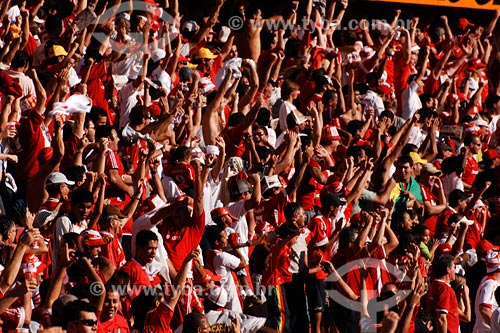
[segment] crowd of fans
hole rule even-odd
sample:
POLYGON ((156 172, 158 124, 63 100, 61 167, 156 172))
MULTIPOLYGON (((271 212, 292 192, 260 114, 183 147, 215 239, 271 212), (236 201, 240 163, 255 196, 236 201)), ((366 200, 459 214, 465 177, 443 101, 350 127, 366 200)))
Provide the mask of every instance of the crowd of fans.
POLYGON ((500 76, 493 68, 500 62, 497 22, 500 11, 484 14, 484 21, 472 23, 466 18, 448 22, 447 16, 424 23, 397 10, 392 22, 360 19, 355 30, 345 29, 344 12, 356 10, 345 0, 291 0, 285 11, 265 20, 254 2, 216 0, 204 19, 194 18, 176 1, 78 0, 74 1, 2 0, 0 8, 0 133, 0 332, 295 332, 299 333, 372 332, 500 332, 500 144, 500 76), (222 19, 218 13, 231 5, 234 16, 222 19), (400 18, 408 18, 409 27, 396 26, 400 18))

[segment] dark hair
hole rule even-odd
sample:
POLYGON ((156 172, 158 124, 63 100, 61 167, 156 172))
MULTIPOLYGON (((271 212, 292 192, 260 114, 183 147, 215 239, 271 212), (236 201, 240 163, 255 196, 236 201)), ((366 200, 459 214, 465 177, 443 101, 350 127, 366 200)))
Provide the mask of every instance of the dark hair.
POLYGON ((131 126, 141 125, 143 123, 143 119, 147 117, 147 115, 150 115, 151 113, 148 107, 141 105, 135 105, 130 111, 129 117, 129 121, 131 126))
POLYGON ((454 260, 453 256, 449 254, 443 254, 436 258, 435 258, 432 264, 433 272, 435 278, 439 278, 447 274, 448 274, 448 268, 451 268, 454 260))
POLYGON ((294 216, 302 207, 300 203, 296 202, 291 202, 286 205, 284 209, 284 215, 286 220, 291 220, 294 216))
POLYGON ((189 147, 183 146, 178 146, 171 154, 171 162, 173 163, 177 161, 181 161, 185 159, 191 155, 191 150, 189 147))
POLYGON ((127 296, 126 289, 127 285, 130 283, 131 279, 128 273, 125 272, 121 270, 115 270, 115 271, 109 280, 107 281, 106 286, 106 290, 115 290, 119 292, 121 298, 127 296))
POLYGON ((99 142, 101 138, 111 138, 112 134, 113 127, 108 125, 104 125, 96 127, 95 132, 95 141, 98 142, 99 142))
POLYGON ((358 230, 356 227, 349 227, 342 230, 339 235, 339 251, 340 249, 344 249, 346 248, 357 239, 358 235, 357 236, 358 230))
POLYGON ((205 236, 211 248, 215 249, 215 243, 221 239, 221 234, 225 229, 222 225, 218 224, 216 225, 210 225, 206 227, 205 232, 205 236))
POLYGON ((17 69, 23 67, 30 64, 30 59, 27 53, 26 52, 21 50, 16 52, 11 62, 11 65, 13 69, 17 69))
POLYGON ((82 188, 77 188, 73 193, 71 199, 71 206, 76 205, 84 203, 94 203, 94 198, 92 194, 89 190, 82 188))
POLYGON ((384 112, 383 110, 379 116, 379 119, 385 117, 389 118, 392 121, 394 121, 394 118, 395 116, 393 112, 389 110, 384 110, 384 112))
POLYGON ((227 126, 232 127, 234 127, 241 123, 245 117, 241 112, 237 112, 232 114, 228 117, 227 126))
POLYGON ((347 132, 348 132, 353 136, 355 136, 357 131, 359 131, 363 128, 364 124, 365 123, 357 119, 349 121, 349 122, 346 127, 347 132))
POLYGON ((11 218, 6 215, 0 215, 0 234, 2 235, 3 239, 4 242, 8 235, 7 234, 9 230, 13 227, 15 227, 15 223, 11 218))
POLYGON ((81 312, 91 312, 96 313, 96 309, 95 306, 87 302, 80 300, 76 300, 71 302, 70 302, 64 306, 62 319, 63 319, 62 325, 64 329, 68 329, 67 328, 68 323, 80 320, 81 316, 81 312))
POLYGON ((448 198, 449 205, 452 207, 456 207, 459 203, 459 201, 468 199, 467 198, 467 194, 463 191, 459 189, 455 189, 451 191, 448 198))
POLYGON ((136 248, 142 248, 146 246, 147 246, 150 241, 158 241, 158 237, 153 231, 149 230, 142 230, 137 233, 135 241, 136 243, 136 248))
POLYGON ((418 146, 414 145, 416 144, 406 143, 408 144, 405 144, 401 152, 401 155, 408 155, 412 152, 418 152, 418 146))
POLYGON ((133 328, 137 329, 141 332, 144 328, 144 322, 146 318, 148 312, 152 309, 156 307, 156 301, 160 301, 163 296, 163 290, 158 287, 149 286, 144 289, 141 292, 132 302, 132 312, 134 316, 134 323, 133 328))
MULTIPOLYGON (((79 181, 83 181, 86 170, 85 166, 81 165, 73 165, 66 169, 65 174, 69 180, 77 182, 79 181)), ((48 186, 47 187, 47 191, 49 191, 48 186)))
POLYGON ((58 36, 61 34, 63 26, 63 22, 61 18, 55 15, 49 15, 46 17, 45 24, 45 28, 46 32, 50 35, 54 35, 58 36))
POLYGON ((488 110, 489 109, 495 104, 499 102, 500 102, 500 96, 495 94, 489 94, 486 99, 485 102, 485 104, 488 110))
POLYGON ((473 134, 469 134, 464 137, 464 141, 463 141, 465 146, 469 146, 477 136, 473 134))
POLYGON ((337 195, 327 191, 321 191, 320 194, 320 200, 322 209, 328 209, 332 206, 336 207, 340 207, 342 205, 338 196, 337 195))
POLYGON ((184 318, 183 327, 183 333, 197 333, 200 326, 203 320, 206 320, 206 317, 202 314, 198 312, 194 311, 190 313, 184 318))
POLYGON ((90 119, 96 124, 100 117, 107 117, 108 116, 106 110, 100 107, 96 106, 92 106, 91 110, 89 114, 90 119))
POLYGON ((256 119, 256 123, 260 126, 267 126, 270 124, 271 116, 271 111, 268 109, 263 107, 259 109, 258 114, 256 119))
POLYGON ((409 163, 411 167, 414 163, 412 158, 410 156, 406 155, 401 155, 397 160, 396 164, 402 164, 409 163))

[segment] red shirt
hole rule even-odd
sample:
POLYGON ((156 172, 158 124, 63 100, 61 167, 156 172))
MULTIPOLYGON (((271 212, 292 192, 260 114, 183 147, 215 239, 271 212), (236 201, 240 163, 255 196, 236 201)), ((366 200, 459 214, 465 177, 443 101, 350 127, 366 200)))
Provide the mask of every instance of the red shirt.
MULTIPOLYGON (((118 175, 122 176, 126 174, 124 167, 118 153, 110 150, 108 150, 105 155, 105 170, 112 170, 114 169, 118 170, 118 175)), ((118 197, 125 198, 125 193, 120 189, 115 186, 108 181, 106 191, 106 197, 110 197, 113 198, 118 197)))
POLYGON ((158 332, 159 333, 170 333, 172 332, 170 328, 170 323, 172 319, 174 311, 167 306, 164 302, 161 302, 159 306, 154 310, 152 312, 148 313, 145 320, 143 332, 154 333, 158 332))
POLYGON ((179 231, 173 231, 168 228, 168 222, 162 224, 161 229, 161 233, 164 239, 164 244, 174 268, 179 271, 182 265, 184 258, 195 248, 199 245, 204 231, 205 223, 205 214, 204 212, 199 216, 193 215, 191 225, 188 225, 179 231))
POLYGON ((179 188, 181 190, 185 190, 191 188, 193 188, 195 176, 194 175, 194 170, 192 166, 186 162, 177 162, 169 166, 167 170, 165 170, 164 174, 171 177, 179 188))
POLYGON ((130 284, 137 287, 131 294, 131 298, 135 298, 140 292, 143 289, 150 286, 156 286, 162 282, 160 276, 156 275, 150 278, 147 273, 145 267, 140 264, 134 259, 127 261, 127 263, 120 269, 127 273, 130 277, 130 284))
POLYGON ((73 165, 74 160, 76 156, 77 146, 80 139, 72 132, 69 137, 67 141, 65 141, 65 149, 63 159, 60 166, 61 171, 65 171, 66 170, 71 166, 73 165))
POLYGON ((448 225, 448 220, 451 215, 457 212, 450 207, 447 207, 439 216, 437 220, 435 234, 435 238, 441 238, 443 234, 448 233, 449 233, 450 229, 448 225))
POLYGON ((284 214, 284 210, 285 206, 289 203, 289 199, 286 190, 282 190, 277 194, 268 199, 262 200, 259 204, 254 210, 254 218, 257 225, 262 224, 266 222, 270 224, 274 227, 278 227, 286 221, 284 214))
MULTIPOLYGON (((100 61, 92 66, 89 77, 87 82, 87 86, 88 96, 93 100, 93 106, 97 106, 102 108, 106 111, 108 118, 109 124, 113 124, 115 116, 114 112, 110 109, 107 101, 105 97, 105 89, 104 84, 111 79, 110 75, 105 65, 105 61, 100 61)), ((87 65, 81 68, 80 74, 85 73, 87 69, 87 65)))
POLYGON ((115 269, 119 269, 125 265, 126 261, 124 251, 118 237, 108 232, 103 231, 99 231, 102 236, 112 238, 111 242, 105 245, 101 246, 102 255, 110 260, 114 265, 115 269))
POLYGON ((19 159, 14 170, 15 170, 15 178, 18 183, 19 184, 36 174, 39 168, 37 157, 40 151, 44 148, 45 144, 44 137, 42 132, 41 125, 44 120, 43 116, 39 114, 34 110, 29 110, 26 118, 22 116, 18 130, 19 136, 19 140, 22 150, 18 155, 19 159))
POLYGON ((243 142, 244 133, 241 124, 238 124, 237 126, 230 128, 227 127, 223 130, 222 135, 225 141, 226 145, 226 160, 233 156, 240 157, 244 154, 245 148, 243 142))
MULTIPOLYGON (((436 202, 437 200, 433 193, 424 185, 421 184, 420 186, 422 194, 423 201, 425 202, 429 202, 432 206, 436 206, 437 204, 436 202)), ((437 221, 439 215, 427 215, 424 222, 429 229, 431 239, 432 237, 433 239, 435 234, 437 221)))
POLYGON ((458 302, 455 293, 449 284, 437 279, 432 282, 429 288, 427 296, 427 310, 434 311, 438 317, 442 313, 446 313, 447 323, 447 332, 452 333, 459 333, 459 325, 458 302))
POLYGON ((271 250, 270 254, 266 260, 266 268, 265 268, 262 280, 262 285, 271 286, 281 285, 292 281, 292 274, 290 270, 290 256, 293 250, 287 245, 281 248, 276 244, 271 250))
POLYGON ((129 333, 130 331, 129 327, 127 322, 122 315, 118 314, 116 314, 114 318, 105 322, 101 322, 100 319, 97 328, 97 333, 103 333, 116 332, 115 329, 119 329, 121 333, 129 333))
POLYGON ((304 210, 309 210, 314 209, 314 199, 316 191, 316 185, 317 183, 315 179, 314 179, 310 170, 313 168, 320 168, 319 164, 314 159, 310 158, 308 165, 308 167, 305 172, 303 178, 302 182, 297 191, 298 202, 300 202, 304 210))
POLYGON ((466 163, 463 174, 462 175, 462 181, 468 185, 472 185, 474 182, 475 178, 479 172, 479 166, 477 161, 474 155, 471 156, 466 158, 466 163))

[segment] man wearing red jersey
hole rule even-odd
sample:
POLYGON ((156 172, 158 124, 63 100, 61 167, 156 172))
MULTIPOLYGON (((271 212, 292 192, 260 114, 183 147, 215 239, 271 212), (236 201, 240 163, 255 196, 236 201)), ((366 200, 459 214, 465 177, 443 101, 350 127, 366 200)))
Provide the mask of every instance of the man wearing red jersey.
POLYGON ((478 154, 481 148, 481 141, 479 137, 472 134, 468 134, 464 139, 464 146, 465 150, 464 157, 464 171, 462 175, 462 180, 464 187, 466 191, 471 189, 473 184, 476 177, 479 172, 479 167, 478 162, 475 155, 478 154))
MULTIPOLYGON (((156 286, 162 282, 161 278, 156 274, 150 274, 148 269, 150 265, 154 260, 158 246, 158 238, 155 233, 149 230, 141 230, 136 237, 136 253, 134 258, 130 260, 120 269, 130 275, 130 284, 138 287, 138 290, 150 286, 156 286)), ((137 296, 137 294, 132 296, 137 296)))
POLYGON ((455 267, 453 255, 448 254, 444 254, 433 261, 433 271, 436 278, 435 278, 429 288, 427 298, 427 308, 436 315, 437 331, 439 333, 459 333, 459 319, 458 302, 454 291, 449 284, 455 279, 455 267))

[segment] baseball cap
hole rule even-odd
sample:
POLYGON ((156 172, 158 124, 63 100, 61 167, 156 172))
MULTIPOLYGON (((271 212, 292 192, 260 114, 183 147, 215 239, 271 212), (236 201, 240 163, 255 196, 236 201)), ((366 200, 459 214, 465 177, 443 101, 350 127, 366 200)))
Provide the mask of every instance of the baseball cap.
POLYGON ((65 184, 69 185, 73 185, 76 183, 75 182, 68 180, 66 176, 62 173, 58 172, 53 172, 47 177, 46 181, 46 185, 59 184, 65 183, 65 184))
POLYGON ((58 56, 66 56, 67 54, 67 53, 63 46, 57 45, 53 45, 48 51, 48 58, 52 58, 58 56))
POLYGON ((433 175, 441 174, 442 172, 435 167, 432 163, 424 163, 422 167, 422 171, 427 173, 433 175))
POLYGON ((486 261, 487 273, 492 273, 500 269, 500 252, 496 251, 492 251, 486 255, 486 261))
POLYGON ((208 298, 210 301, 217 305, 221 307, 223 307, 227 304, 228 295, 227 291, 223 288, 219 286, 214 286, 209 289, 208 298))
POLYGON ((328 125, 322 128, 321 141, 328 141, 341 140, 341 138, 336 127, 334 126, 328 125))
POLYGON ((425 164, 427 163, 427 160, 421 158, 419 154, 415 152, 410 152, 409 154, 412 159, 415 165, 416 164, 418 163, 425 164))
POLYGON ((499 251, 500 249, 500 247, 496 246, 495 246, 490 242, 488 240, 482 239, 484 240, 479 241, 476 246, 476 251, 478 254, 482 254, 486 255, 490 250, 499 251))
POLYGON ((162 59, 166 57, 166 51, 162 49, 156 48, 158 49, 153 50, 151 54, 151 58, 152 62, 156 63, 157 62, 162 59))
POLYGON ((243 193, 248 192, 252 192, 253 189, 251 185, 247 180, 241 179, 237 182, 238 191, 240 194, 243 193))
POLYGON ((209 49, 205 48, 200 48, 197 54, 197 59, 214 59, 218 57, 218 56, 213 54, 209 49))
POLYGON ((87 229, 81 233, 81 235, 85 244, 86 245, 90 247, 101 246, 106 244, 101 235, 96 231, 91 229, 87 229))
POLYGON ((211 215, 212 219, 223 217, 223 216, 228 215, 232 219, 235 221, 239 220, 229 211, 227 207, 218 207, 220 208, 216 208, 211 211, 211 215))
POLYGON ((121 212, 119 208, 115 205, 111 204, 107 205, 106 204, 103 208, 102 217, 105 218, 109 218, 115 216, 119 219, 126 217, 126 215, 121 212))

